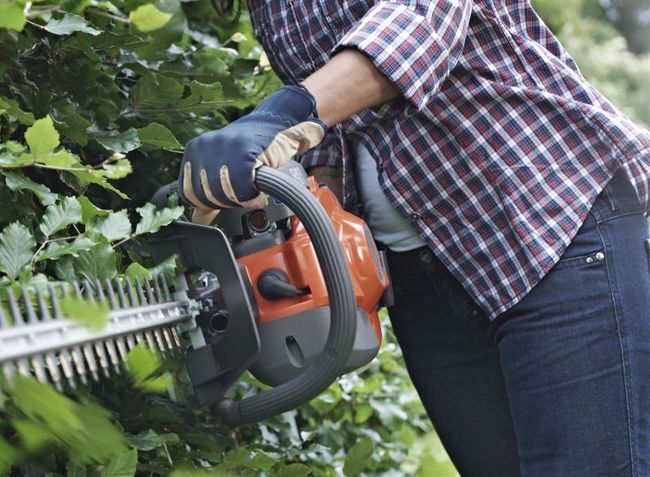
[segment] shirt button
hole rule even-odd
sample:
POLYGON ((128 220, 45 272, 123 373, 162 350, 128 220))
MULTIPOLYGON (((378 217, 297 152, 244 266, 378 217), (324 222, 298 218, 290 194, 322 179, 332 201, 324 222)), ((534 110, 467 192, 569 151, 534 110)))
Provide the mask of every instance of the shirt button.
POLYGON ((377 170, 380 174, 381 173, 384 171, 384 167, 383 163, 379 163, 377 166, 377 170))
POLYGON ((426 248, 422 250, 421 250, 418 255, 421 262, 426 263, 432 263, 433 261, 433 254, 431 250, 427 248, 426 248))
POLYGON ((416 221, 420 219, 420 215, 418 213, 414 212, 410 214, 410 218, 412 221, 416 221))

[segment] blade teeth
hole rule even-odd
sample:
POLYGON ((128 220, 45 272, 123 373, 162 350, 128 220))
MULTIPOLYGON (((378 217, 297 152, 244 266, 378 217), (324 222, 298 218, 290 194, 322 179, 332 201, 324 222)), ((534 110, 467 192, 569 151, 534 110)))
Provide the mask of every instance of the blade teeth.
POLYGON ((177 330, 176 327, 171 327, 171 331, 176 347, 180 348, 181 346, 180 338, 177 330))
POLYGON ((74 367, 73 358, 70 351, 66 350, 61 350, 58 355, 60 365, 68 384, 71 389, 76 389, 75 372, 74 367))
POLYGON ((155 289, 154 286, 154 281, 150 279, 146 279, 145 284, 148 301, 150 304, 154 304, 158 302, 155 289))
POLYGON ((25 286, 21 286, 21 296, 24 306, 26 317, 26 323, 33 323, 38 321, 32 302, 28 288, 25 286))
POLYGON ((135 340, 133 335, 128 335, 126 336, 126 340, 127 346, 129 351, 133 349, 137 344, 135 340))
POLYGON ((135 286, 137 293, 139 304, 142 305, 147 304, 147 299, 144 293, 142 283, 138 277, 135 277, 135 286))
POLYGON ((165 345, 165 341, 162 335, 162 334, 161 330, 157 329, 156 328, 153 332, 157 345, 158 349, 164 354, 167 349, 165 345))
POLYGON ((121 359, 124 361, 126 360, 128 353, 127 345, 125 340, 124 337, 118 337, 115 341, 115 343, 121 359))
POLYGON ((81 298, 82 296, 82 294, 79 282, 75 280, 73 281, 72 282, 72 287, 76 298, 81 298))
POLYGON ((101 282, 98 278, 94 282, 94 286, 96 293, 96 297, 98 301, 102 303, 106 303, 107 299, 101 282))
POLYGON ((52 317, 46 302, 45 297, 41 289, 37 287, 36 290, 36 294, 38 307, 42 322, 43 321, 51 321, 52 317))
POLYGON ((83 385, 87 384, 86 368, 80 348, 78 347, 71 350, 72 362, 77 375, 80 379, 83 385))
POLYGON ((14 326, 18 326, 24 324, 24 320, 19 308, 18 304, 12 289, 10 288, 6 288, 7 295, 7 299, 9 306, 9 310, 12 316, 13 324, 14 326))
POLYGON ((155 294, 155 298, 157 303, 162 303, 164 299, 162 293, 159 281, 157 276, 154 276, 152 280, 155 294))
POLYGON ((46 368, 42 358, 39 356, 33 356, 30 360, 33 373, 40 382, 45 383, 49 382, 47 373, 46 372, 46 368))
POLYGON ((6 381, 11 383, 16 373, 16 371, 15 367, 13 363, 4 363, 2 366, 2 370, 4 377, 6 381))
POLYGON ((118 308, 119 304, 117 298, 115 290, 114 290, 112 282, 107 278, 106 280, 105 278, 105 285, 108 296, 108 300, 112 308, 118 308))
POLYGON ((171 351, 173 351, 175 347, 173 343, 173 338, 169 329, 167 328, 162 328, 162 333, 167 345, 167 348, 171 351))
POLYGON ((83 293, 84 298, 90 301, 94 301, 95 297, 93 291, 90 281, 85 279, 81 283, 81 288, 80 292, 84 292, 83 293))
POLYGON ((0 302, 0 329, 4 328, 8 328, 10 325, 6 318, 4 310, 4 308, 0 302))
MULTIPOLYGON (((48 287, 50 294, 50 300, 52 304, 52 307, 55 319, 60 319, 62 316, 59 300, 56 288, 52 284, 48 287)), ((63 296, 65 296, 65 285, 61 284, 59 288, 61 291, 63 296)))
POLYGON ((171 301, 171 298, 170 289, 164 274, 161 274, 160 276, 162 289, 164 294, 164 297, 165 301, 171 301))
POLYGON ((27 359, 28 358, 21 358, 16 361, 16 362, 18 370, 19 373, 25 376, 29 376, 31 375, 29 363, 27 359))
POLYGON ((103 374, 106 378, 110 377, 110 366, 107 354, 104 348, 104 342, 96 342, 93 346, 97 358, 103 374))
POLYGON ((97 358, 91 345, 83 345, 82 349, 88 369, 92 378, 95 382, 99 381, 99 376, 97 364, 97 358))
POLYGON ((128 276, 125 280, 126 284, 126 291, 130 304, 134 307, 138 305, 138 303, 135 290, 132 282, 128 276))
POLYGON ((121 308, 127 308, 129 305, 129 303, 125 294, 125 293, 122 282, 120 279, 116 278, 115 280, 115 284, 117 289, 119 299, 119 303, 121 308))
POLYGON ((113 368, 117 374, 121 373, 120 363, 118 353, 116 346, 117 340, 113 341, 108 340, 104 342, 110 361, 113 366, 113 368))

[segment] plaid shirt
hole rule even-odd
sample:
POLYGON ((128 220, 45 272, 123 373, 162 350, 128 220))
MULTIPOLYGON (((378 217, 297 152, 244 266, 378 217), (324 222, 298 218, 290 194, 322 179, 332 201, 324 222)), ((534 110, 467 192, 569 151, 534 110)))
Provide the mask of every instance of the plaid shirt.
POLYGON ((617 168, 622 167, 645 207, 650 199, 650 135, 619 112, 583 78, 575 63, 525 0, 249 0, 249 8, 256 33, 278 75, 287 83, 298 83, 327 62, 332 54, 347 46, 364 52, 400 91, 402 96, 379 107, 367 109, 333 128, 320 146, 302 157, 305 166, 330 165, 343 167, 345 206, 354 212, 356 204, 350 137, 360 140, 376 159, 383 191, 491 319, 518 302, 554 266, 581 225, 597 195, 617 168))

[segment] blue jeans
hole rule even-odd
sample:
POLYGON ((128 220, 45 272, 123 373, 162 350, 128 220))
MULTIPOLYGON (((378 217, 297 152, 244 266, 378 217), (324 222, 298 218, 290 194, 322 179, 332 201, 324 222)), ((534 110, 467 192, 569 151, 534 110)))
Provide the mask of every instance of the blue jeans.
POLYGON ((388 310, 410 374, 432 421, 456 467, 463 476, 583 476, 587 477, 650 476, 650 258, 648 252, 648 226, 642 207, 624 175, 616 174, 595 202, 588 217, 557 265, 516 305, 491 322, 428 248, 402 253, 389 253, 389 263, 396 291, 396 304, 388 310))

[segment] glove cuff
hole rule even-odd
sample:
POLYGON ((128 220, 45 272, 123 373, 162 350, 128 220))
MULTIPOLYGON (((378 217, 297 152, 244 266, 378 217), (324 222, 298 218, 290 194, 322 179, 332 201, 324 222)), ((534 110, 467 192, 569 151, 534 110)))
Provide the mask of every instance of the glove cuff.
POLYGON ((281 117, 286 120, 290 121, 292 125, 311 120, 321 125, 326 132, 328 126, 318 118, 316 108, 316 101, 313 95, 302 85, 285 85, 274 92, 258 105, 255 111, 265 111, 281 117))

